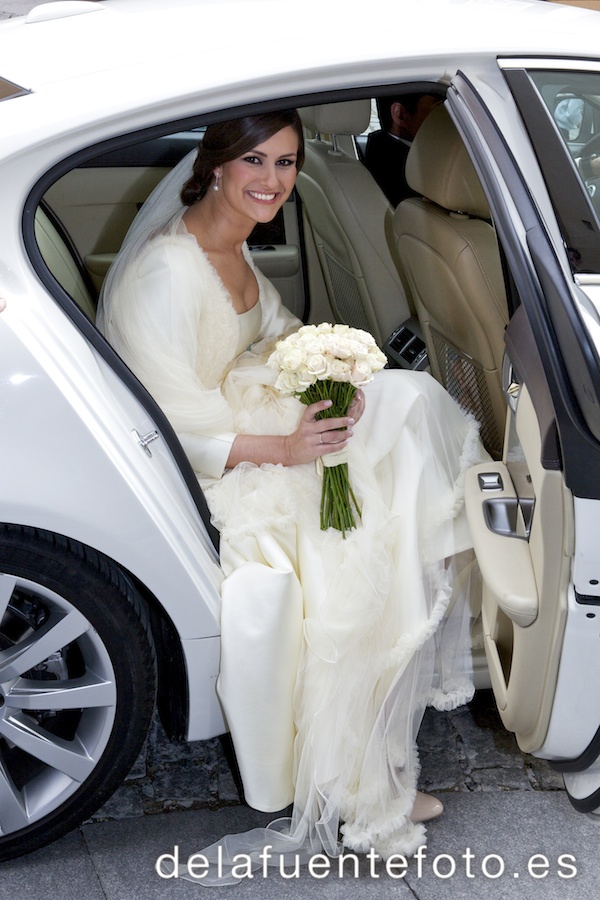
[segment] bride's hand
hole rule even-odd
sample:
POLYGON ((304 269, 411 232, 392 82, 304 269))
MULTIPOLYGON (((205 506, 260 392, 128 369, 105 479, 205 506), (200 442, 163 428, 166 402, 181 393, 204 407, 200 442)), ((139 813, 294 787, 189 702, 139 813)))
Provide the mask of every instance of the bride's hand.
MULTIPOLYGON (((294 465, 313 461, 322 456, 344 449, 353 432, 352 427, 357 419, 351 406, 349 417, 316 419, 316 414, 332 406, 331 400, 323 400, 312 404, 306 408, 296 431, 286 438, 287 455, 289 460, 288 465, 294 465)), ((358 401, 356 408, 360 418, 364 409, 364 395, 362 401, 358 401)))
POLYGON ((365 407, 365 396, 361 389, 357 389, 354 397, 349 409, 349 416, 354 419, 355 424, 359 421, 363 414, 365 407))

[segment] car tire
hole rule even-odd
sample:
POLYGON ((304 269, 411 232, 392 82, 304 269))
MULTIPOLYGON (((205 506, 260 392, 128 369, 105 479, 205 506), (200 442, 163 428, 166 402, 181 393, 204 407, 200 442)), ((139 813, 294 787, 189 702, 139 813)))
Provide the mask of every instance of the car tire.
POLYGON ((107 558, 75 541, 30 528, 0 525, 0 860, 14 858, 56 840, 91 816, 122 782, 139 753, 147 733, 155 701, 156 657, 144 604, 127 577, 107 558))

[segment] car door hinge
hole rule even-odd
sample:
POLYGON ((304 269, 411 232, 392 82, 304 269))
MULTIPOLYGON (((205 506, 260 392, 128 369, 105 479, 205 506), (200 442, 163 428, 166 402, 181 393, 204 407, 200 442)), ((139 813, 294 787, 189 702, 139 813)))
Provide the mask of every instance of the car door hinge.
POLYGON ((159 432, 156 430, 151 431, 143 435, 138 432, 136 428, 132 432, 137 441, 141 446, 150 458, 152 454, 148 446, 151 442, 159 438, 159 432))

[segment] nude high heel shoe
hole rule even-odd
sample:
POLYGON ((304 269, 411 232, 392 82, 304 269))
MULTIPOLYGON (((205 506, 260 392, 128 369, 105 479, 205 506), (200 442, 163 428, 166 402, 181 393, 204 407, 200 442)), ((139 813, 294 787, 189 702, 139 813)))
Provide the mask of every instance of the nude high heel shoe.
POLYGON ((441 815, 444 808, 440 800, 430 795, 417 791, 413 807, 410 818, 414 824, 428 821, 441 815))

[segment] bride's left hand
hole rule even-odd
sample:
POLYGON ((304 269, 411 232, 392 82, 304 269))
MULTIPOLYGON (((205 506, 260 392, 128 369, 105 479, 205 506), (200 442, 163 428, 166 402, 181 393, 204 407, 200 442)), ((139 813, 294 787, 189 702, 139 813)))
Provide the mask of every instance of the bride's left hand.
POLYGON ((363 414, 365 407, 365 396, 362 390, 357 389, 352 402, 349 408, 348 415, 353 418, 355 423, 359 421, 363 414))

